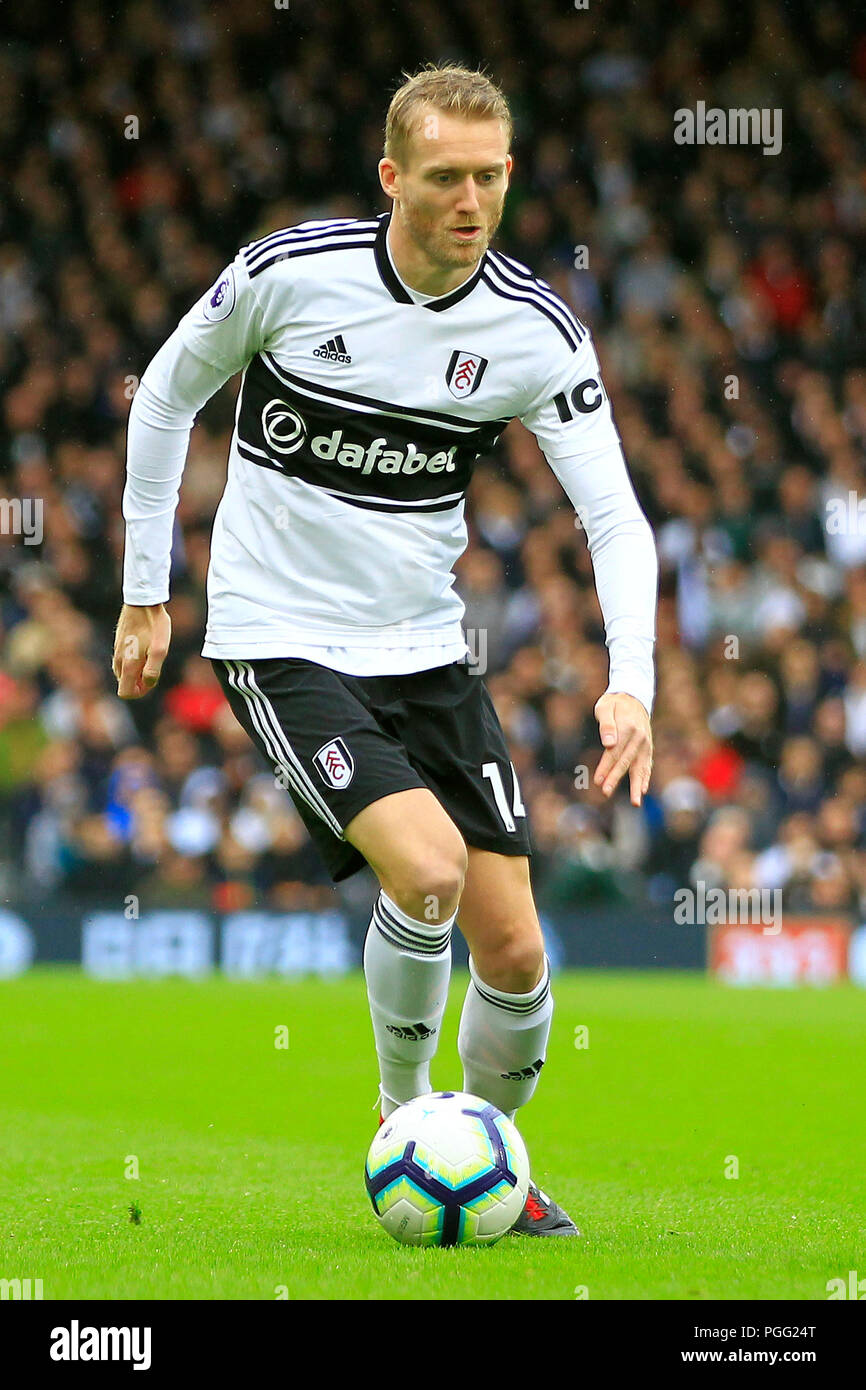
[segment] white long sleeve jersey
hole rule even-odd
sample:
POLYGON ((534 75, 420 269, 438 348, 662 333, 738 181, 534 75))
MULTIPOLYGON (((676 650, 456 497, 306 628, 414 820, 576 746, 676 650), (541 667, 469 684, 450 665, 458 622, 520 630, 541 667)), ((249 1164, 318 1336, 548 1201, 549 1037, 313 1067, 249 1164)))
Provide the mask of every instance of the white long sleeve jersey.
POLYGON ((632 489, 589 332, 560 297, 521 263, 489 249, 467 281, 443 297, 414 295, 396 273, 388 246, 389 213, 378 217, 304 222, 247 245, 183 319, 145 371, 130 412, 125 492, 124 600, 133 605, 167 601, 173 520, 194 415, 229 377, 243 370, 224 493, 214 521, 208 582, 208 619, 202 655, 223 659, 312 655, 323 664, 359 675, 420 670, 466 654, 453 568, 466 545, 465 498, 476 459, 489 451, 515 416, 531 430, 586 529, 610 657, 609 689, 631 693, 651 710, 657 574, 653 537, 632 489))

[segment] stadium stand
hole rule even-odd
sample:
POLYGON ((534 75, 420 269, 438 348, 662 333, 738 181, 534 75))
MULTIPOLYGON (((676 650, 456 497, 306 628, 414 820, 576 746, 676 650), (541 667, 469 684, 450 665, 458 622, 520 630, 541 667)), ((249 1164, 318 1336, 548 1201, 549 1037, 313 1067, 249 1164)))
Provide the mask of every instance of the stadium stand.
POLYGON ((540 905, 661 904, 692 878, 727 887, 779 887, 796 910, 866 908, 866 30, 841 3, 682 4, 672 28, 667 3, 591 6, 579 16, 552 0, 406 0, 347 0, 336 7, 296 0, 285 10, 221 0, 141 0, 111 7, 34 0, 3 15, 7 38, 0 55, 0 337, 0 630, 0 883, 4 900, 19 894, 145 893, 148 903, 315 908, 335 894, 292 807, 235 723, 201 649, 209 528, 222 487, 236 381, 208 403, 193 434, 173 547, 173 644, 159 688, 142 702, 118 701, 109 661, 121 587, 125 421, 136 382, 156 348, 242 243, 309 217, 369 215, 386 207, 376 176, 384 112, 401 73, 432 59, 485 64, 514 104, 516 168, 497 245, 541 274, 592 327, 634 484, 656 534, 661 562, 655 779, 640 811, 621 793, 609 805, 590 783, 599 752, 592 705, 607 683, 603 634, 583 532, 531 436, 516 422, 475 472, 470 545, 457 570, 468 630, 486 636, 487 679, 511 744, 535 838, 534 875, 540 905), (673 143, 674 113, 700 99, 723 108, 756 107, 784 111, 782 150, 673 143))

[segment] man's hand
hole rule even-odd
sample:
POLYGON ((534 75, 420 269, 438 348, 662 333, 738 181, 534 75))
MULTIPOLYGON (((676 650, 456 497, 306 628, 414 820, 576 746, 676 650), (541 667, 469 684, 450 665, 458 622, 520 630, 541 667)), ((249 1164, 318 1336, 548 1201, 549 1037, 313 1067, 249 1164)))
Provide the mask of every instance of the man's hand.
POLYGON ((640 806, 642 797, 648 788, 651 774, 653 745, 649 714, 641 702, 634 697, 620 692, 608 692, 597 701, 594 710, 599 726, 601 741, 605 748, 594 776, 595 786, 601 786, 605 796, 610 797, 627 770, 630 782, 630 798, 633 805, 640 806))
POLYGON ((112 670, 118 682, 118 696, 123 699, 139 699, 158 683, 162 666, 168 651, 171 637, 171 620, 163 604, 135 606, 125 604, 121 611, 116 630, 112 670))

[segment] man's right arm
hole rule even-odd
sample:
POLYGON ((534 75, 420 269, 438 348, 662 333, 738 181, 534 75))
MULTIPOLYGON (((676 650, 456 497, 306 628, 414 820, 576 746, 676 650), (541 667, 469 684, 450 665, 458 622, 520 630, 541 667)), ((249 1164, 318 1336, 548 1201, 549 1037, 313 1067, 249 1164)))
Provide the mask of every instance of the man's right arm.
POLYGON ((123 587, 124 603, 117 626, 112 664, 120 698, 139 698, 157 683, 170 639, 170 622, 164 606, 169 596, 169 574, 175 512, 193 424, 198 411, 221 386, 248 362, 262 344, 262 313, 240 255, 189 312, 149 364, 133 400, 128 423, 126 480, 122 506, 126 527, 123 587))

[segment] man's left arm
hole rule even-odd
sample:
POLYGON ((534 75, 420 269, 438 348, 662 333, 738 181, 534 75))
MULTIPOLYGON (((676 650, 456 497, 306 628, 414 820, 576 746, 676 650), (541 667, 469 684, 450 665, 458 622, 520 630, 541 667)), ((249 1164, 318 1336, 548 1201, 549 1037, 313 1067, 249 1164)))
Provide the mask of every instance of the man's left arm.
POLYGON ((610 664, 608 687, 594 707, 604 751, 593 779, 608 797, 628 771, 631 802, 637 806, 648 788, 652 764, 651 716, 654 694, 654 650, 658 571, 653 533, 634 493, 589 332, 521 420, 536 436, 551 468, 565 490, 586 533, 604 623, 610 664))

